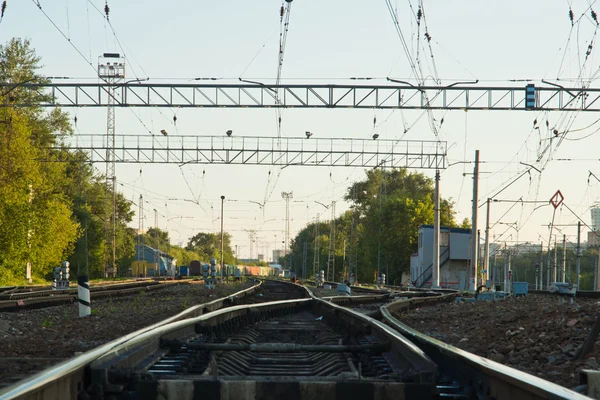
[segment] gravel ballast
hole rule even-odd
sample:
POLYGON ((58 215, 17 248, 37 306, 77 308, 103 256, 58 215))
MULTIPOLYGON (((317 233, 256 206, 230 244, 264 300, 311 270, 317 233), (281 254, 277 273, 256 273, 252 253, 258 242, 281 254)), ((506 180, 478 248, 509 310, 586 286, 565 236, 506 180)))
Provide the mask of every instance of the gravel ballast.
POLYGON ((395 317, 416 330, 462 349, 504 364, 569 388, 579 385, 579 371, 583 369, 600 369, 600 347, 597 342, 592 352, 578 361, 574 358, 590 331, 600 307, 600 301, 588 299, 576 299, 572 305, 568 300, 563 302, 556 296, 530 295, 526 297, 512 298, 501 301, 456 302, 434 305, 396 313, 395 317))
POLYGON ((71 304, 41 309, 0 313, 0 335, 2 346, 0 346, 0 387, 13 382, 39 370, 132 332, 163 320, 179 313, 192 306, 214 300, 253 286, 254 282, 220 284, 213 289, 207 289, 202 283, 186 283, 136 295, 112 299, 94 300, 92 294, 92 315, 85 318, 78 318, 78 304, 71 304))

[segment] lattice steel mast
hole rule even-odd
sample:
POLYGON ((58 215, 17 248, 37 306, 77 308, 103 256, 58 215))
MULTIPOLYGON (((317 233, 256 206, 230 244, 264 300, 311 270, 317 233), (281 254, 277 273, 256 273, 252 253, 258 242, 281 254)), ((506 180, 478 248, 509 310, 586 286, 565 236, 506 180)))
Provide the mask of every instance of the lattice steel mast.
POLYGON ((330 226, 329 247, 329 253, 327 265, 327 280, 334 281, 335 277, 335 206, 336 202, 332 200, 332 204, 331 206, 332 210, 332 214, 330 226))
POLYGON ((314 232, 314 249, 313 270, 313 275, 317 276, 316 275, 318 272, 320 267, 319 266, 319 246, 318 242, 319 230, 319 220, 320 214, 317 214, 315 223, 314 232))
POLYGON ((284 254, 286 257, 288 253, 288 249, 290 234, 289 210, 289 203, 291 198, 292 200, 293 196, 293 192, 282 192, 281 194, 282 198, 286 201, 286 207, 285 230, 285 237, 284 250, 284 254))
POLYGON ((116 203, 115 144, 115 90, 116 86, 125 76, 125 67, 124 58, 117 53, 105 53, 99 58, 98 65, 98 74, 99 78, 105 81, 107 85, 105 91, 108 97, 107 102, 106 165, 106 198, 105 221, 105 266, 104 273, 105 277, 114 277, 116 274, 116 203))

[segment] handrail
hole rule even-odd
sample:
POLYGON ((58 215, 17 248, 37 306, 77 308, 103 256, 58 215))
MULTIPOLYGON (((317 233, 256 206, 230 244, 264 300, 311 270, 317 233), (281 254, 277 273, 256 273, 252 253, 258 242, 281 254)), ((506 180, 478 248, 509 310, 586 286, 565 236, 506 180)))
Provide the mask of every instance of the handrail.
MULTIPOLYGON (((431 272, 432 266, 433 268, 433 262, 429 267, 424 270, 422 274, 413 281, 413 285, 417 286, 417 284, 420 280, 426 273, 431 272)), ((440 259, 441 259, 443 255, 450 252, 449 251, 450 247, 448 246, 440 255, 440 259)), ((440 267, 447 262, 450 258, 449 253, 448 257, 440 263, 440 267)), ((422 287, 423 282, 417 287, 422 287)))

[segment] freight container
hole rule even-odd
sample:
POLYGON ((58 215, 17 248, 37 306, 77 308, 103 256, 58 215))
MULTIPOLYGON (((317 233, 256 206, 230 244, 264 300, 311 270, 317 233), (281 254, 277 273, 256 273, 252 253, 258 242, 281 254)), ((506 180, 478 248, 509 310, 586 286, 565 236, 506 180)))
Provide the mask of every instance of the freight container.
POLYGON ((189 276, 201 276, 202 274, 202 266, 199 260, 194 260, 190 262, 189 269, 189 276))

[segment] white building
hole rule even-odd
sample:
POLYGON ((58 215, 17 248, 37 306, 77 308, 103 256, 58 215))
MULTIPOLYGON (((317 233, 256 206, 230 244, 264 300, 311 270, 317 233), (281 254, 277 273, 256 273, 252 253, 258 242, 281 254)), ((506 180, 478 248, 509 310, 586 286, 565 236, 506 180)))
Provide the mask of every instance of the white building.
MULTIPOLYGON (((468 290, 468 272, 470 263, 470 245, 471 229, 440 227, 440 270, 439 279, 441 288, 448 288, 468 290)), ((419 227, 418 240, 418 253, 412 255, 410 267, 411 275, 411 282, 418 287, 431 287, 433 256, 433 225, 424 225, 419 227)))
POLYGON ((591 222, 593 231, 600 231, 600 207, 594 207, 590 209, 591 213, 591 222))

